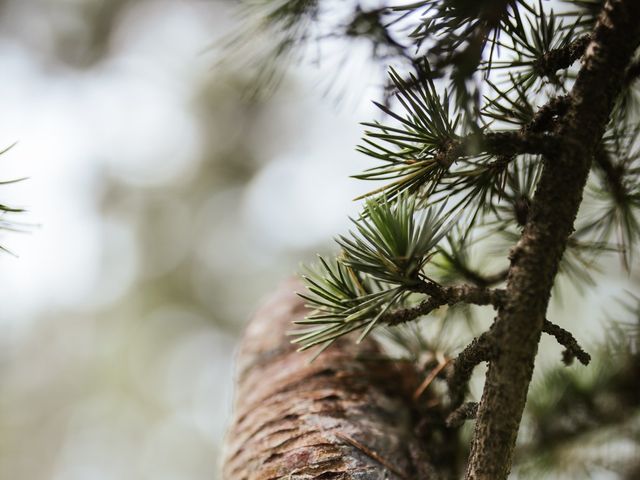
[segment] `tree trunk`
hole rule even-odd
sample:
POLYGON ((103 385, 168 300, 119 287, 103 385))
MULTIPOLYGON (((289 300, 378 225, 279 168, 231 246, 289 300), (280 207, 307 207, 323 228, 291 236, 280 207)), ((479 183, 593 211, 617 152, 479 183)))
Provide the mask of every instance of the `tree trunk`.
POLYGON ((415 462, 416 453, 422 449, 413 434, 412 409, 406 400, 407 384, 414 385, 416 381, 413 369, 385 359, 374 340, 366 340, 357 346, 351 337, 341 339, 310 364, 312 352, 298 353, 284 333, 292 328, 291 322, 305 315, 304 303, 292 292, 301 285, 288 281, 255 315, 248 327, 241 343, 237 358, 238 367, 234 419, 226 440, 226 454, 223 468, 225 480, 325 479, 392 480, 437 477, 430 468, 428 455, 415 462))
POLYGON ((531 377, 538 345, 555 276, 577 213, 595 149, 602 136, 616 97, 620 92, 627 67, 640 39, 640 0, 608 0, 605 5, 583 59, 583 65, 570 95, 570 109, 556 131, 563 145, 556 155, 545 157, 543 171, 533 201, 529 217, 520 240, 512 252, 505 305, 499 312, 494 327, 498 356, 490 362, 483 394, 478 413, 466 479, 499 480, 507 479, 511 466, 511 459, 531 377))

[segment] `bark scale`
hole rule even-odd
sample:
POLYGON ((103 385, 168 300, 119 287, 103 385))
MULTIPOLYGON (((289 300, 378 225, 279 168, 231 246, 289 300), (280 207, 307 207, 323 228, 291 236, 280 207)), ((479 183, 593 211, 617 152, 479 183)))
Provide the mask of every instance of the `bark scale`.
POLYGON ((511 468, 512 455, 534 366, 534 362, 553 283, 575 219, 596 147, 602 136, 615 100, 623 85, 626 69, 640 40, 640 0, 608 0, 599 18, 583 59, 583 64, 569 97, 570 103, 567 115, 555 130, 561 142, 558 151, 545 156, 543 170, 532 204, 528 220, 518 244, 512 250, 505 305, 500 309, 493 328, 498 354, 490 363, 482 399, 479 407, 466 478, 477 480, 502 480, 507 478, 511 468))
POLYGON ((325 479, 346 480, 394 480, 435 477, 429 474, 425 464, 416 466, 415 453, 423 448, 416 443, 410 406, 406 402, 407 382, 415 384, 412 373, 383 357, 374 340, 367 340, 357 346, 351 337, 339 341, 310 364, 311 352, 298 353, 284 332, 292 328, 291 322, 302 318, 306 312, 302 300, 292 292, 303 287, 294 282, 288 282, 256 313, 246 331, 237 356, 237 377, 234 419, 226 440, 226 451, 223 472, 225 480, 325 479))

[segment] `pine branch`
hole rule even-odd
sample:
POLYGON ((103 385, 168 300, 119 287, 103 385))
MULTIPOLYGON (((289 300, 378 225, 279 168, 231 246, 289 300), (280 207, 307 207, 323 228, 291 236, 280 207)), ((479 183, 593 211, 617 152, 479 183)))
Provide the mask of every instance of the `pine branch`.
POLYGON ((508 70, 510 79, 513 84, 526 91, 538 85, 534 90, 539 90, 544 84, 549 83, 556 86, 562 86, 566 77, 566 72, 559 73, 570 66, 582 55, 589 40, 588 35, 575 39, 575 24, 565 28, 561 19, 552 11, 546 12, 540 0, 537 6, 527 8, 529 15, 522 15, 516 10, 506 23, 504 30, 508 37, 504 40, 497 40, 496 44, 510 52, 513 58, 508 60, 501 60, 490 64, 487 68, 508 70))
POLYGON ((258 311, 248 327, 242 340, 237 357, 238 369, 233 421, 226 439, 226 454, 223 468, 225 480, 247 478, 340 478, 346 480, 369 478, 386 478, 390 480, 406 480, 414 478, 448 478, 438 470, 441 464, 449 472, 455 460, 444 456, 446 451, 435 444, 423 444, 414 432, 415 426, 409 400, 417 381, 417 373, 407 364, 402 364, 383 357, 380 347, 371 339, 367 339, 355 350, 352 342, 345 339, 337 342, 332 350, 311 364, 309 354, 299 354, 291 345, 285 333, 291 321, 304 315, 304 306, 292 291, 297 286, 289 281, 258 311))
POLYGON ((323 345, 318 354, 328 347, 337 339, 356 330, 362 330, 361 339, 365 337, 374 326, 384 324, 393 326, 409 322, 426 315, 445 304, 450 306, 462 303, 477 305, 491 305, 498 308, 504 300, 504 290, 468 285, 459 285, 443 287, 433 282, 420 279, 407 278, 406 283, 392 288, 361 275, 362 270, 354 270, 344 264, 344 260, 338 260, 332 265, 320 257, 322 268, 318 275, 302 277, 308 286, 309 294, 299 294, 313 310, 305 319, 296 321, 299 326, 307 327, 290 332, 297 337, 292 341, 301 345, 300 351, 319 345, 323 345), (406 308, 393 308, 403 303, 412 292, 429 295, 427 299, 415 306, 406 308))
POLYGON ((563 353, 563 362, 567 365, 571 365, 575 357, 585 366, 589 364, 591 360, 591 356, 586 352, 582 348, 572 334, 568 331, 545 319, 542 331, 555 337, 559 344, 565 347, 565 351, 563 353))
POLYGON ((532 119, 529 125, 525 127, 528 130, 534 132, 550 131, 554 128, 555 124, 561 117, 565 115, 570 104, 570 98, 566 95, 564 96, 554 97, 538 110, 532 119))
POLYGON ((622 89, 625 70, 640 39, 640 4, 634 0, 608 0, 592 36, 592 40, 571 93, 571 104, 557 130, 563 146, 545 162, 528 219, 519 243, 512 251, 505 306, 500 310, 494 326, 496 338, 500 346, 500 354, 490 364, 476 424, 466 479, 506 480, 510 470, 512 454, 533 368, 533 363, 544 321, 550 293, 559 263, 572 230, 595 149, 603 134, 616 97, 622 89))
POLYGON ((483 362, 487 362, 493 360, 499 352, 499 348, 492 336, 491 331, 487 331, 472 341, 458 356, 454 361, 451 366, 448 373, 447 380, 449 391, 451 410, 455 411, 462 403, 466 394, 469 380, 476 366, 483 362))
MULTIPOLYGON (((416 212, 416 200, 403 195, 396 202, 390 203, 384 199, 370 200, 363 215, 352 223, 357 227, 347 236, 341 236, 336 240, 343 250, 339 258, 332 263, 320 258, 321 265, 318 271, 303 277, 308 286, 309 294, 300 294, 313 310, 307 319, 296 322, 307 327, 291 333, 297 337, 292 341, 301 344, 301 351, 322 344, 324 349, 339 337, 356 330, 362 330, 360 340, 368 335, 375 326, 388 320, 393 308, 404 303, 411 293, 424 289, 421 270, 431 257, 438 242, 444 237, 455 222, 456 218, 450 220, 442 214, 444 206, 437 211, 431 208, 422 211, 420 216, 416 212)), ((410 313, 401 314, 397 312, 395 317, 418 315, 429 308, 433 309, 462 294, 453 290, 445 297, 439 286, 435 300, 442 303, 416 308, 410 313)))
POLYGON ((399 11, 422 12, 420 23, 411 34, 418 46, 428 42, 433 42, 429 47, 429 54, 440 69, 448 67, 454 68, 453 78, 462 81, 473 73, 480 62, 484 47, 490 38, 495 38, 511 10, 516 8, 518 3, 525 3, 519 0, 488 0, 476 2, 459 2, 448 0, 425 0, 394 8, 399 11))
POLYGON ((435 159, 441 166, 448 168, 454 162, 463 157, 474 156, 485 154, 497 157, 506 157, 510 159, 518 155, 527 154, 549 154, 558 148, 557 139, 550 135, 522 129, 518 131, 486 131, 480 134, 471 134, 449 143, 436 153, 435 159))
POLYGON ((463 425, 465 421, 475 419, 477 414, 478 404, 477 402, 467 402, 459 407, 455 410, 447 417, 446 421, 447 425, 451 428, 459 427, 463 425))
MULTIPOLYGON (((569 332, 545 319, 555 276, 564 271, 588 271, 582 251, 602 251, 613 227, 621 232, 624 255, 640 237, 637 212, 640 201, 638 152, 621 141, 631 129, 629 107, 638 105, 635 88, 640 72, 638 57, 640 5, 629 0, 571 0, 588 14, 582 19, 572 13, 557 15, 543 4, 521 0, 422 0, 399 8, 383 7, 368 10, 357 3, 340 26, 325 37, 369 40, 377 60, 395 59, 417 70, 406 77, 391 68, 390 77, 397 104, 377 104, 389 121, 368 123, 360 151, 382 162, 355 178, 391 181, 363 197, 376 197, 366 205, 352 232, 337 239, 342 251, 336 260, 320 259, 319 269, 305 277, 308 317, 294 321, 303 328, 292 332, 300 350, 336 345, 311 366, 300 367, 289 355, 292 347, 279 345, 255 356, 258 373, 241 377, 243 393, 253 400, 283 402, 282 417, 265 419, 272 413, 257 402, 243 402, 230 479, 257 466, 274 478, 285 475, 355 478, 338 459, 366 459, 361 475, 384 473, 393 478, 437 478, 436 464, 443 458, 429 442, 410 442, 395 461, 384 451, 415 435, 417 430, 388 424, 389 410, 380 419, 372 412, 375 443, 379 432, 391 427, 389 442, 378 448, 358 421, 362 418, 361 402, 400 402, 398 409, 404 423, 407 399, 413 395, 411 414, 433 438, 477 415, 467 479, 500 480, 507 478, 541 333, 549 333, 564 347, 563 361, 568 364, 575 358, 586 365, 591 359, 569 332), (379 325, 394 326, 413 321, 442 307, 458 305, 492 305, 498 313, 493 325, 452 360, 441 361, 408 396, 395 378, 385 386, 393 361, 372 368, 369 359, 348 356, 348 336, 358 330, 366 354, 377 357, 381 353, 367 335, 379 325), (454 222, 443 216, 446 201, 451 210, 464 212, 464 238, 473 226, 504 234, 512 246, 509 269, 489 275, 475 269, 452 246, 450 255, 439 243, 454 222), (608 209, 573 236, 573 226, 592 162, 608 209), (482 362, 490 363, 481 403, 464 403, 473 370, 482 362), (422 415, 432 387, 446 369, 449 401, 438 398, 438 415, 422 415), (420 22, 409 38, 397 40, 390 27, 398 20, 420 22), (425 276, 430 261, 443 272, 437 282, 425 276), (310 410, 322 428, 305 431, 310 410), (289 449, 290 445, 312 461, 301 462, 289 449), (480 76, 490 92, 480 99, 480 76), (436 88, 446 75, 451 82, 449 89, 436 88), (358 433, 332 430, 338 422, 358 433), (599 241, 584 241, 581 236, 596 233, 599 241), (346 416, 345 423, 331 416, 337 411, 346 416), (582 59, 576 82, 573 64, 582 59), (295 410, 289 394, 304 405, 295 410), (506 281, 506 289, 489 288, 506 281), (296 378, 278 383, 289 374, 296 378), (594 19, 604 4, 599 22, 594 19), (331 470, 323 470, 326 458, 331 470), (343 384, 344 378, 358 387, 343 384), (607 123, 611 133, 603 136, 607 123)), ((267 0, 267 23, 280 26, 283 34, 276 40, 276 55, 287 55, 294 46, 318 37, 301 26, 300 19, 315 25, 320 0, 267 0)), ((249 341, 260 345, 272 333, 273 321, 249 341)), ((414 350, 414 360, 420 359, 420 348, 414 350)))
MULTIPOLYGON (((536 111, 526 112, 519 118, 519 130, 493 131, 486 128, 463 135, 456 133, 459 117, 451 119, 448 92, 439 97, 429 76, 424 77, 410 75, 408 79, 403 79, 393 70, 391 76, 397 87, 399 97, 407 115, 403 116, 385 106, 377 104, 384 112, 398 121, 398 126, 369 123, 363 124, 374 129, 365 132, 364 145, 357 147, 360 151, 384 163, 353 177, 365 180, 394 180, 356 199, 374 196, 383 192, 387 199, 392 200, 405 193, 429 197, 432 204, 459 193, 464 193, 459 205, 476 202, 479 208, 493 204, 495 198, 504 196, 503 188, 510 164, 520 155, 551 155, 560 148, 559 141, 553 130, 568 108, 570 99, 566 96, 554 97, 536 111), (417 78, 423 78, 426 86, 419 82, 417 78), (455 167, 459 161, 463 167, 455 167)), ((502 107, 492 100, 489 105, 499 108, 495 113, 484 113, 495 119, 509 121, 506 117, 514 111, 514 103, 502 107)), ((513 198, 512 203, 520 200, 513 198)))
POLYGON ((376 123, 364 123, 370 130, 365 131, 364 144, 358 147, 359 151, 384 163, 353 177, 365 180, 394 180, 388 184, 358 198, 372 196, 384 192, 387 199, 392 200, 404 193, 412 194, 424 189, 426 195, 446 192, 466 190, 473 187, 478 176, 487 172, 486 185, 477 191, 478 194, 490 189, 505 168, 516 156, 524 154, 550 154, 558 149, 557 138, 541 129, 542 122, 534 117, 533 129, 524 124, 521 129, 502 131, 478 130, 462 135, 457 132, 461 117, 449 114, 451 107, 447 91, 441 96, 436 93, 435 85, 429 76, 425 77, 424 84, 417 81, 417 77, 411 74, 408 80, 402 78, 393 69, 390 74, 398 90, 397 97, 406 114, 404 116, 381 104, 376 104, 380 109, 399 123, 395 126, 376 123), (455 170, 451 168, 458 160, 476 158, 489 159, 494 157, 498 159, 492 164, 483 163, 478 168, 470 170, 455 170))
MULTIPOLYGON (((10 217, 14 214, 19 214, 27 212, 24 208, 17 207, 4 204, 0 204, 0 230, 15 232, 23 232, 28 230, 32 225, 16 222, 10 217)), ((18 178, 16 179, 0 181, 0 186, 12 185, 28 179, 26 178, 18 178)), ((14 143, 0 150, 0 156, 5 154, 11 150, 17 143, 14 143)), ((0 245, 0 251, 14 255, 13 253, 2 245, 0 245)))
POLYGON ((534 67, 539 71, 541 76, 552 77, 559 71, 567 68, 582 57, 588 44, 591 42, 591 35, 585 34, 563 46, 549 51, 545 53, 535 62, 534 67))
POLYGON ((491 289, 466 285, 443 287, 433 283, 429 283, 425 282, 414 289, 416 291, 428 294, 429 298, 425 300, 415 307, 395 310, 386 314, 381 317, 381 322, 390 325, 397 325, 408 322, 425 315, 442 306, 447 305, 451 306, 461 303, 477 305, 491 305, 497 308, 501 305, 504 299, 504 291, 499 289, 491 289))

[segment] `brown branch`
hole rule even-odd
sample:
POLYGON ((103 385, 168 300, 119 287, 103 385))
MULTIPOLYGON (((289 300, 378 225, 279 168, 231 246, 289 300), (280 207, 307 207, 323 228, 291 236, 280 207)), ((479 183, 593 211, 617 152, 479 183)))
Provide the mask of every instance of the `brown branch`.
POLYGON ((380 358, 382 352, 374 340, 367 339, 355 349, 352 338, 339 339, 334 346, 313 362, 308 362, 312 354, 297 352, 285 334, 293 320, 299 319, 306 313, 302 300, 293 293, 299 285, 292 281, 282 287, 255 315, 246 331, 237 356, 237 375, 233 421, 226 438, 223 471, 224 480, 263 480, 279 478, 338 478, 346 480, 369 478, 386 478, 392 480, 424 478, 422 474, 430 465, 416 465, 412 459, 415 452, 423 451, 429 454, 421 456, 421 463, 434 461, 443 465, 452 463, 446 458, 440 458, 433 452, 440 451, 416 438, 410 397, 418 382, 417 372, 410 365, 380 358))
POLYGON ((497 306, 501 305, 504 298, 504 291, 500 289, 492 289, 468 285, 462 285, 443 287, 431 282, 426 282, 416 287, 415 291, 429 295, 429 298, 414 307, 395 310, 386 314, 381 317, 381 322, 390 325, 396 325, 403 324, 430 313, 434 310, 442 306, 446 305, 450 306, 461 303, 465 303, 479 305, 490 305, 497 306))
POLYGON ((525 129, 532 132, 538 132, 549 131, 555 126, 555 122, 561 117, 565 115, 570 104, 570 97, 566 95, 563 96, 555 97, 551 99, 537 111, 529 125, 525 126, 525 129))
POLYGON ((478 404, 477 402, 467 402, 455 410, 447 417, 446 422, 447 426, 451 428, 456 428, 462 426, 464 422, 468 420, 475 419, 477 414, 478 404))
POLYGON ((553 323, 545 319, 543 326, 543 332, 555 337, 559 344, 566 348, 563 353, 563 362, 567 365, 571 365, 575 357, 585 366, 590 363, 591 357, 579 344, 572 334, 568 331, 553 323))
POLYGON ((557 140, 554 136, 547 134, 522 130, 510 132, 500 132, 486 133, 482 140, 485 151, 494 155, 507 156, 512 156, 525 153, 538 154, 547 154, 555 150, 558 146, 557 140))
POLYGON ((566 113, 570 104, 570 98, 566 96, 560 96, 551 99, 537 111, 529 124, 524 125, 518 130, 498 132, 488 131, 481 133, 475 133, 449 142, 436 154, 435 159, 443 168, 448 168, 457 160, 466 155, 489 154, 497 157, 506 165, 518 155, 527 153, 545 155, 553 154, 559 148, 558 139, 555 135, 548 133, 553 130, 556 121, 566 113))
POLYGON ((625 72, 640 38, 640 3, 636 0, 607 0, 585 53, 582 66, 570 94, 571 104, 555 131, 562 140, 557 151, 546 155, 542 172, 522 236, 512 252, 506 299, 493 326, 494 337, 500 348, 500 355, 490 362, 476 423, 466 478, 477 480, 505 480, 509 474, 515 444, 553 283, 579 208, 594 152, 603 134, 615 101, 623 86, 625 72))
POLYGON ((462 351, 451 365, 447 377, 447 381, 449 392, 451 410, 457 409, 462 403, 466 394, 468 383, 476 366, 483 362, 489 361, 495 358, 498 354, 498 348, 489 331, 482 334, 476 338, 462 351))
POLYGON ((582 57, 585 52, 587 46, 591 40, 591 35, 585 34, 565 46, 551 50, 538 59, 534 66, 537 72, 542 76, 546 76, 553 79, 557 71, 565 69, 569 67, 576 61, 582 57))
POLYGON ((447 168, 457 160, 464 156, 485 153, 495 156, 510 158, 520 154, 545 154, 553 151, 558 147, 556 139, 551 135, 535 131, 529 131, 525 129, 499 132, 487 131, 481 134, 474 133, 450 142, 436 154, 435 159, 442 167, 447 168))

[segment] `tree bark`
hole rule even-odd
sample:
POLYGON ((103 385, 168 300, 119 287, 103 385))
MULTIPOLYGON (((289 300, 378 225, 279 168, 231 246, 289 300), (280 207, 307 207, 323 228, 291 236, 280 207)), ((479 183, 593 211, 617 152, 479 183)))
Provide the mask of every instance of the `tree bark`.
POLYGON ((426 460, 414 461, 412 452, 421 451, 413 434, 412 411, 406 400, 407 384, 415 384, 413 369, 404 369, 398 364, 382 357, 379 347, 373 340, 366 340, 357 347, 351 337, 340 340, 310 364, 312 352, 298 353, 284 332, 292 328, 291 322, 304 316, 305 309, 301 300, 292 292, 301 285, 288 281, 255 315, 246 331, 237 356, 238 367, 234 419, 226 440, 226 452, 223 470, 225 480, 325 479, 360 480, 435 478, 429 471, 426 460))
POLYGON ((568 113, 556 130, 561 146, 555 154, 545 155, 543 171, 532 204, 527 224, 519 241, 512 251, 505 305, 499 310, 494 327, 494 338, 499 354, 490 362, 482 398, 478 411, 471 453, 466 474, 466 479, 499 480, 506 479, 510 471, 513 451, 534 366, 534 361, 555 276, 577 213, 595 149, 602 136, 616 98, 622 87, 627 67, 640 39, 640 0, 608 0, 599 18, 583 59, 583 64, 571 93, 568 113))

